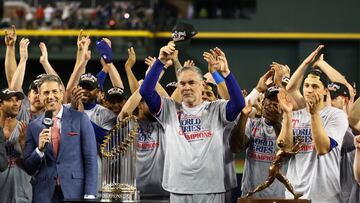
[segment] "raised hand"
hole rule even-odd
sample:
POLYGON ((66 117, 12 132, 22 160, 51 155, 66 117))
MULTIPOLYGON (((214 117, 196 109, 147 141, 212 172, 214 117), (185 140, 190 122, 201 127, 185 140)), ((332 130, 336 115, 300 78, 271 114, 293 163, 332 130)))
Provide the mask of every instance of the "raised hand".
POLYGON ((136 62, 136 55, 135 51, 133 47, 132 47, 127 50, 128 52, 128 56, 127 60, 125 64, 125 68, 127 69, 131 69, 134 65, 136 62))
POLYGON ((247 90, 243 89, 242 88, 242 92, 244 99, 248 94, 247 90))
POLYGON ((22 38, 20 42, 20 60, 27 60, 28 58, 28 47, 30 42, 29 39, 25 38, 22 38))
POLYGON ((324 46, 325 45, 320 45, 306 58, 303 62, 303 64, 308 65, 313 62, 314 62, 316 57, 320 51, 324 46))
POLYGON ((274 74, 274 70, 270 70, 272 69, 268 70, 263 76, 261 76, 256 87, 256 90, 259 92, 265 92, 268 87, 267 88, 267 83, 266 83, 268 79, 272 77, 274 74))
POLYGON ((254 104, 253 105, 253 106, 256 110, 256 114, 259 115, 261 115, 261 113, 263 110, 263 106, 264 94, 260 94, 258 98, 254 104))
POLYGON ((85 90, 84 90, 79 86, 73 89, 71 93, 72 93, 71 102, 71 106, 75 109, 79 111, 82 111, 83 109, 83 104, 81 100, 84 94, 85 90))
POLYGON ((230 73, 230 71, 227 59, 226 58, 225 54, 220 48, 216 47, 212 50, 216 53, 217 57, 217 60, 219 65, 216 65, 215 68, 217 71, 221 73, 224 78, 226 78, 230 73))
POLYGON ((162 47, 160 50, 158 59, 164 64, 166 64, 167 61, 172 59, 172 56, 175 51, 175 46, 174 41, 173 43, 172 41, 168 43, 168 45, 162 47))
POLYGON ((19 137, 19 142, 22 150, 23 148, 24 150, 25 142, 25 134, 27 126, 26 122, 22 121, 20 121, 19 137))
POLYGON ((16 40, 17 38, 15 25, 12 25, 12 29, 10 30, 5 30, 5 42, 6 46, 14 46, 16 42, 16 40))
POLYGON ((87 63, 91 58, 91 52, 92 54, 91 50, 88 50, 91 42, 89 38, 85 39, 84 38, 84 43, 82 45, 82 50, 80 54, 81 54, 80 57, 80 63, 87 63))
POLYGON ((321 98, 319 93, 315 92, 314 93, 308 96, 305 97, 307 97, 306 100, 306 104, 307 108, 311 115, 313 115, 319 112, 321 107, 320 105, 321 101, 321 98))
POLYGON ((288 95, 284 89, 281 89, 277 95, 278 101, 280 108, 283 112, 290 113, 291 113, 293 109, 293 105, 292 101, 290 97, 290 95, 288 95))
POLYGON ((183 67, 187 67, 194 68, 195 66, 195 64, 193 60, 186 60, 184 63, 183 67))
POLYGON ((79 51, 82 51, 85 47, 85 46, 89 47, 87 46, 91 43, 89 42, 90 40, 90 36, 89 32, 86 36, 83 34, 83 30, 81 29, 78 36, 77 42, 77 46, 79 51))
POLYGON ((152 67, 152 66, 155 62, 157 58, 155 57, 154 57, 149 56, 145 58, 145 63, 148 67, 152 67))
POLYGON ((39 46, 41 53, 40 59, 39 60, 41 64, 48 62, 48 53, 47 48, 44 42, 40 42, 39 46))
POLYGON ((103 39, 110 48, 111 48, 111 43, 110 39, 106 38, 102 38, 102 41, 103 39))
POLYGON ((283 78, 286 77, 290 78, 290 69, 287 65, 283 65, 275 62, 272 62, 272 64, 270 66, 271 69, 274 70, 274 76, 273 81, 276 85, 280 87, 284 87, 283 82, 283 78))
POLYGON ((358 135, 356 136, 354 136, 354 145, 356 149, 360 150, 360 136, 358 135))
MULTIPOLYGON (((165 64, 164 67, 167 68, 173 65, 174 64, 172 59, 173 53, 171 56, 171 59, 168 59, 165 64)), ((176 50, 175 49, 175 51, 176 51, 176 50)), ((175 52, 174 51, 174 53, 175 53, 175 52)))
POLYGON ((314 68, 318 66, 318 63, 322 62, 323 60, 324 62, 324 54, 321 54, 319 57, 314 63, 312 67, 314 68))
POLYGON ((204 76, 205 80, 206 78, 205 83, 209 83, 216 84, 215 79, 214 81, 213 77, 210 72, 207 72, 204 76))
MULTIPOLYGON (((218 62, 217 57, 212 50, 209 50, 214 53, 205 52, 204 51, 203 56, 204 60, 208 63, 208 71, 211 73, 213 73, 218 69, 214 66, 219 66, 219 60, 218 62)), ((184 66, 185 68, 185 63, 184 66)))
POLYGON ((244 116, 249 116, 250 112, 251 114, 252 108, 252 104, 250 100, 248 100, 248 102, 246 106, 242 109, 242 114, 246 115, 244 116))
POLYGON ((13 129, 11 127, 11 120, 13 119, 9 118, 6 118, 4 122, 3 131, 3 136, 4 140, 6 140, 7 141, 11 136, 13 129))

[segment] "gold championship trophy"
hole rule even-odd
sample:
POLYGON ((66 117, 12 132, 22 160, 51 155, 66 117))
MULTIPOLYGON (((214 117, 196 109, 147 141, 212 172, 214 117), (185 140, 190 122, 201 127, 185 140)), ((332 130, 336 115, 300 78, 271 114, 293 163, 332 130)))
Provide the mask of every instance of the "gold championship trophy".
POLYGON ((130 116, 117 124, 116 127, 109 132, 100 148, 102 156, 102 165, 101 169, 102 171, 101 202, 108 202, 113 201, 122 202, 135 202, 139 200, 138 192, 136 186, 136 166, 135 168, 136 160, 136 152, 137 134, 139 126, 135 116, 130 116))
POLYGON ((289 150, 285 149, 285 143, 281 140, 278 144, 279 149, 276 154, 276 156, 269 169, 269 174, 268 179, 247 194, 245 198, 239 198, 237 203, 310 203, 310 200, 302 199, 298 199, 304 194, 295 192, 294 189, 287 178, 282 174, 281 169, 282 164, 285 158, 289 157, 298 153, 301 148, 303 140, 300 136, 295 145, 289 150), (271 185, 275 179, 277 179, 284 184, 287 189, 294 195, 294 199, 290 199, 260 198, 251 198, 252 195, 265 189, 271 185))

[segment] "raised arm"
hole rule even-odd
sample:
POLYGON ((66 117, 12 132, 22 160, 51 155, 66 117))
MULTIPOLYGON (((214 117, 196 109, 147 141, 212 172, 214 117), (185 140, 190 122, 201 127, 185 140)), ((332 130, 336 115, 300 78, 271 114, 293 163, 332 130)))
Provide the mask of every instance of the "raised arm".
POLYGON ((174 67, 176 77, 177 77, 177 73, 183 66, 182 67, 181 63, 178 58, 178 52, 179 54, 178 50, 175 50, 174 54, 173 55, 172 60, 174 67))
POLYGON ((15 73, 17 66, 16 58, 15 53, 15 48, 16 40, 17 38, 15 25, 12 25, 12 30, 5 30, 5 43, 6 47, 5 62, 5 72, 8 86, 10 86, 13 76, 15 73))
POLYGON ((321 98, 319 95, 319 93, 315 92, 314 94, 310 96, 310 98, 307 102, 306 104, 311 116, 311 127, 312 139, 316 150, 318 155, 323 155, 329 152, 331 148, 330 149, 331 145, 330 139, 327 134, 324 128, 324 126, 320 116, 320 102, 321 98))
POLYGON ((118 116, 118 121, 120 121, 127 117, 133 114, 133 112, 136 108, 140 102, 142 97, 141 96, 139 90, 140 92, 140 89, 136 89, 128 99, 124 105, 121 111, 118 116))
POLYGON ((168 45, 161 48, 160 51, 158 59, 155 62, 145 77, 144 81, 140 88, 140 93, 143 98, 147 104, 151 113, 155 115, 156 114, 160 111, 161 105, 161 99, 159 95, 155 90, 155 87, 161 73, 167 60, 171 59, 171 55, 174 53, 175 49, 175 44, 173 43, 169 43, 168 45))
POLYGON ((287 85, 289 81, 290 77, 290 68, 286 65, 280 64, 276 62, 272 62, 271 66, 270 64, 270 69, 274 71, 273 82, 273 83, 279 87, 285 88, 287 85))
POLYGON ((226 57, 223 51, 217 47, 213 49, 217 54, 218 55, 217 59, 218 63, 214 66, 217 71, 222 75, 225 80, 225 81, 228 91, 230 98, 226 106, 226 119, 229 121, 234 121, 241 111, 245 106, 245 101, 240 87, 235 78, 235 77, 230 71, 226 57))
POLYGON ((252 105, 250 100, 247 105, 244 107, 240 116, 239 120, 231 132, 229 139, 230 149, 233 153, 237 153, 241 152, 247 148, 249 140, 245 132, 246 132, 246 124, 248 120, 250 114, 252 110, 252 105))
POLYGON ((252 104, 255 104, 260 95, 260 93, 264 93, 268 87, 266 82, 269 78, 273 77, 274 73, 274 70, 269 69, 265 74, 261 76, 255 88, 246 96, 245 100, 247 101, 251 101, 252 104))
POLYGON ((87 49, 89 49, 90 42, 91 42, 89 37, 87 36, 86 38, 82 38, 82 39, 79 46, 79 41, 78 44, 78 53, 79 53, 83 54, 81 56, 77 56, 77 61, 67 84, 66 89, 64 100, 64 104, 70 101, 70 96, 75 86, 77 86, 81 74, 85 73, 87 63, 91 58, 91 51, 87 49))
POLYGON ((360 183, 360 136, 358 135, 354 137, 354 143, 356 151, 355 150, 355 155, 353 167, 354 175, 355 179, 359 185, 360 183))
POLYGON ((222 99, 229 100, 230 97, 226 86, 225 81, 222 77, 218 72, 215 67, 217 64, 217 57, 221 56, 219 52, 215 52, 214 50, 210 49, 210 52, 204 52, 203 55, 204 59, 208 62, 208 70, 211 74, 211 76, 214 80, 218 88, 218 90, 219 94, 222 99))
POLYGON ((26 64, 28 57, 28 46, 30 42, 29 39, 25 38, 21 39, 19 47, 20 47, 20 60, 17 68, 14 74, 14 76, 12 80, 10 85, 10 89, 18 91, 22 91, 22 87, 25 73, 26 68, 26 64))
POLYGON ((319 45, 316 50, 313 51, 300 65, 291 77, 289 82, 286 88, 291 97, 293 98, 296 103, 294 103, 294 110, 300 109, 305 107, 306 105, 305 101, 300 91, 301 85, 304 78, 304 75, 309 65, 313 62, 320 51, 324 46, 323 45, 319 45))
POLYGON ((118 87, 124 89, 124 86, 119 73, 113 63, 113 55, 111 47, 111 41, 107 38, 102 38, 102 40, 96 42, 96 46, 101 55, 102 58, 109 67, 109 74, 111 82, 114 87, 118 87))
POLYGON ((360 96, 354 103, 350 111, 348 116, 350 127, 352 128, 359 133, 360 133, 360 96))
POLYGON ((81 29, 78 35, 77 42, 77 49, 76 58, 76 62, 74 67, 78 66, 84 53, 84 47, 87 41, 88 38, 89 40, 89 35, 88 33, 85 37, 84 33, 85 32, 81 29))
POLYGON ((125 64, 125 69, 127 77, 128 80, 131 93, 133 93, 139 88, 139 84, 138 81, 135 76, 133 72, 132 73, 132 68, 136 62, 136 55, 135 51, 133 47, 132 47, 127 50, 128 52, 128 56, 127 60, 125 64))
POLYGON ((322 53, 321 55, 317 61, 313 64, 313 67, 317 67, 321 69, 329 78, 332 82, 338 82, 344 84, 348 87, 350 94, 351 97, 354 97, 354 93, 352 85, 350 85, 343 75, 330 65, 324 60, 324 56, 322 53))
POLYGON ((279 135, 277 139, 277 142, 283 141, 285 143, 285 147, 288 151, 289 150, 294 146, 293 141, 292 122, 292 115, 293 105, 289 95, 287 94, 285 90, 280 90, 280 91, 277 96, 278 98, 279 105, 281 109, 283 112, 282 126, 279 135))
POLYGON ((41 55, 39 60, 42 65, 44 69, 47 74, 50 74, 58 76, 58 75, 51 65, 48 60, 48 53, 47 48, 44 42, 40 42, 39 47, 41 51, 41 55))

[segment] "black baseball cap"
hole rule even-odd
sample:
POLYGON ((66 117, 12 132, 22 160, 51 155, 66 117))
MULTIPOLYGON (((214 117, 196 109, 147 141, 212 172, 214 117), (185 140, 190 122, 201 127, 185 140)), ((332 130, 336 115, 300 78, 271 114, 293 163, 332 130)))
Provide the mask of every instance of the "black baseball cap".
POLYGON ((39 87, 37 87, 40 80, 43 76, 48 75, 44 73, 45 74, 41 74, 36 77, 35 80, 33 80, 29 86, 29 91, 32 90, 38 91, 37 90, 37 88, 39 87))
POLYGON ((108 101, 114 98, 117 98, 121 100, 125 100, 126 98, 124 94, 124 90, 122 88, 114 87, 112 88, 111 88, 105 92, 105 99, 108 101))
POLYGON ((331 99, 334 99, 339 96, 343 96, 348 98, 349 100, 350 98, 350 94, 348 89, 347 86, 341 83, 337 82, 333 82, 328 85, 328 87, 330 94, 331 99))
POLYGON ((90 73, 85 73, 81 75, 80 78, 79 82, 79 86, 81 86, 81 87, 86 84, 87 85, 88 85, 93 89, 99 88, 98 87, 98 81, 96 77, 90 73))
POLYGON ((176 49, 179 50, 183 50, 188 48, 190 44, 191 38, 192 38, 198 33, 195 28, 191 24, 183 22, 179 22, 173 27, 172 32, 172 38, 176 46, 176 49))
POLYGON ((280 89, 278 86, 274 85, 270 85, 265 92, 264 97, 264 98, 268 98, 272 96, 276 96, 278 93, 280 89))
POLYGON ((16 96, 19 100, 23 100, 24 98, 24 94, 22 92, 18 91, 11 90, 7 88, 8 89, 2 89, 0 93, 0 101, 7 100, 13 97, 14 96, 16 96))
POLYGON ((165 90, 169 96, 171 96, 173 92, 174 92, 177 87, 177 82, 174 81, 169 83, 165 86, 165 90))

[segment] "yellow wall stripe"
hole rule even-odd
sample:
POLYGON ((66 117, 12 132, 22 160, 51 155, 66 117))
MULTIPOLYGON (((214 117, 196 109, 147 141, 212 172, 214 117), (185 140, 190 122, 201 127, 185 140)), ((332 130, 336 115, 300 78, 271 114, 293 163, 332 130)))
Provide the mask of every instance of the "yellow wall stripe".
MULTIPOLYGON (((346 40, 360 40, 360 33, 305 33, 297 32, 299 33, 269 32, 200 32, 194 37, 201 39, 323 39, 346 40)), ((98 36, 121 37, 134 37, 157 38, 171 38, 171 32, 155 32, 155 33, 145 30, 85 30, 84 33, 88 33, 92 36, 98 36)), ((17 30, 17 35, 22 36, 77 36, 80 30, 17 30)), ((0 35, 4 35, 4 32, 0 32, 0 35)))

